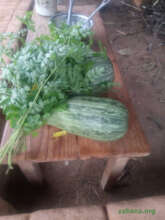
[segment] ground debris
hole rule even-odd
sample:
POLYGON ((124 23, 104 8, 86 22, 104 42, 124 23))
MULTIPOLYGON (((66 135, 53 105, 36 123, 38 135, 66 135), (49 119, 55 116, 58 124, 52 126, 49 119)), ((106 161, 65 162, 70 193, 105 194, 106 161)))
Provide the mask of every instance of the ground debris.
POLYGON ((128 56, 133 54, 133 50, 129 48, 126 48, 118 50, 118 52, 119 54, 124 56, 128 56))
POLYGON ((165 1, 163 0, 152 0, 142 6, 144 15, 145 22, 148 29, 150 30, 155 34, 160 36, 165 37, 165 1))
POLYGON ((157 127, 158 128, 161 130, 165 129, 164 128, 160 121, 160 119, 156 118, 155 118, 152 116, 149 115, 145 118, 148 120, 152 121, 157 127))

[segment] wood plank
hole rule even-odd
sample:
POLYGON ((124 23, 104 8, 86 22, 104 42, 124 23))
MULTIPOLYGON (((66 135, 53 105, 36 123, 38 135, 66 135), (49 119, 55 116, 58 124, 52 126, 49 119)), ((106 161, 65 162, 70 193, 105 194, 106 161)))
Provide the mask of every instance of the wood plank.
MULTIPOLYGON (((52 138, 52 134, 59 129, 50 126, 46 126, 42 127, 39 131, 39 136, 35 138, 29 137, 27 139, 27 151, 15 157, 13 161, 27 160, 31 160, 37 162, 44 162, 60 160, 71 160, 80 158, 85 159, 93 157, 102 158, 115 156, 127 157, 144 156, 148 155, 150 151, 149 146, 139 123, 136 117, 136 115, 127 91, 123 82, 119 68, 114 55, 107 39, 106 31, 101 18, 98 13, 94 19, 94 31, 96 40, 101 40, 107 50, 109 56, 113 64, 115 73, 115 81, 120 84, 120 88, 114 93, 109 93, 108 96, 110 97, 114 97, 119 100, 120 100, 128 107, 129 111, 129 126, 128 133, 121 139, 117 141, 109 142, 104 142, 94 141, 89 139, 68 134, 55 140, 52 138)), ((48 18, 43 17, 36 14, 34 9, 33 18, 35 21, 36 25, 37 35, 44 34, 47 32, 47 26, 48 18)), ((82 6, 80 7, 75 7, 75 10, 80 13, 89 14, 94 10, 95 6, 82 6)), ((4 131, 3 139, 1 145, 2 146, 8 138, 9 132, 8 128, 4 131)), ((30 41, 36 36, 36 34, 30 32, 27 39, 30 41)))
POLYGON ((0 33, 6 32, 6 30, 10 21, 12 18, 13 14, 17 7, 20 2, 20 0, 1 0, 0 15, 0 33))
POLYGON ((21 25, 20 21, 16 18, 16 16, 20 16, 20 17, 24 15, 25 13, 25 11, 30 10, 28 9, 32 8, 33 0, 21 1, 23 0, 1 0, 0 6, 0 33, 7 32, 14 32, 19 30, 21 26, 21 25))
POLYGON ((0 220, 56 220, 54 219, 61 220, 92 220, 90 219, 99 220, 106 220, 106 216, 104 208, 103 208, 100 206, 92 206, 90 207, 82 207, 66 208, 62 208, 46 210, 40 210, 32 213, 26 214, 17 215, 7 216, 0 217, 0 220))
MULTIPOLYGON (((33 8, 33 0, 24 1, 20 0, 14 1, 13 0, 10 2, 9 0, 5 1, 3 0, 0 9, 0 33, 5 33, 18 32, 23 26, 22 22, 17 18, 19 17, 23 17, 27 11, 33 8)), ((14 50, 15 49, 18 47, 19 47, 19 42, 17 41, 16 40, 12 46, 14 50)), ((5 59, 5 63, 9 62, 9 59, 6 55, 5 59)), ((1 70, 0 72, 0 77, 1 75, 1 70)))
POLYGON ((43 177, 42 172, 38 163, 34 163, 30 161, 19 161, 21 162, 17 162, 17 164, 22 172, 26 178, 30 183, 35 184, 42 185, 43 181, 43 177))
POLYGON ((165 202, 165 197, 164 195, 162 196, 154 196, 132 200, 117 202, 110 203, 106 205, 107 215, 108 213, 109 220, 155 220, 155 219, 160 220, 164 220, 165 212, 164 206, 165 202), (144 212, 139 214, 137 213, 127 213, 131 210, 136 210, 134 209, 138 210, 135 212, 142 212, 140 211, 144 212))
MULTIPOLYGON (((17 15, 19 17, 23 17, 27 11, 32 10, 33 6, 33 0, 29 0, 25 1, 19 0, 19 4, 18 2, 16 9, 13 12, 10 20, 7 26, 6 31, 7 32, 16 32, 20 30, 23 25, 22 24, 18 18, 17 19, 17 15)), ((9 5, 11 4, 9 3, 8 3, 9 5)))
POLYGON ((121 176, 122 172, 126 165, 129 160, 129 158, 125 157, 127 158, 120 157, 122 158, 110 158, 108 161, 104 171, 103 174, 101 181, 101 186, 104 191, 108 186, 108 188, 111 187, 116 184, 117 181, 120 176, 121 176))

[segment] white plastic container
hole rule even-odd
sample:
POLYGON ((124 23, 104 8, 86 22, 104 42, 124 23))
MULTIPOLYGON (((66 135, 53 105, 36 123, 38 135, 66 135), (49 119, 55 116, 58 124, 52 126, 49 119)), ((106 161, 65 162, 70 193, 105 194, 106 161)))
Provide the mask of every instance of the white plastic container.
POLYGON ((43 16, 54 16, 56 14, 57 10, 57 0, 35 0, 35 8, 37 13, 43 16))

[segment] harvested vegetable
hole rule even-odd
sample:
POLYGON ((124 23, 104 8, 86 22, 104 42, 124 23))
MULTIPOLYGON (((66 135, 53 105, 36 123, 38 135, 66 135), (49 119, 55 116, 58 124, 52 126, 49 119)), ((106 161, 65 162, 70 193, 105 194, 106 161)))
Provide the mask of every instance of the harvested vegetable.
MULTIPOLYGON (((112 65, 109 61, 104 51, 96 52, 91 49, 91 39, 87 44, 81 40, 87 35, 84 35, 78 26, 69 27, 64 24, 60 29, 50 24, 50 35, 42 35, 30 43, 24 43, 23 47, 15 53, 8 48, 2 51, 7 51, 9 52, 4 54, 9 56, 10 60, 10 64, 2 63, 2 79, 0 82, 0 106, 6 116, 6 119, 10 121, 11 126, 14 130, 13 134, 3 148, 0 149, 0 162, 8 155, 8 163, 11 168, 11 163, 12 155, 18 152, 23 145, 22 142, 25 136, 29 134, 44 125, 57 107, 61 109, 67 109, 67 99, 74 95, 92 95, 96 93, 98 88, 101 88, 99 92, 105 91, 112 86, 112 82, 114 78, 112 65)), ((30 23, 29 19, 24 19, 30 26, 31 30, 35 30, 31 21, 30 23)), ((2 55, 0 60, 4 61, 2 55)), ((91 36, 89 32, 87 36, 91 36)))
POLYGON ((70 98, 67 102, 68 108, 61 110, 60 111, 57 107, 54 112, 47 122, 50 125, 55 126, 68 132, 74 134, 96 140, 103 141, 113 141, 118 139, 124 136, 128 129, 128 112, 126 108, 123 104, 116 100, 105 98, 83 96, 77 97, 70 98))
POLYGON ((2 78, 0 85, 0 90, 3 91, 0 101, 0 105, 8 120, 10 120, 12 128, 17 128, 17 122, 23 114, 29 111, 23 127, 25 132, 30 132, 38 128, 43 125, 54 109, 59 104, 64 103, 69 96, 80 94, 91 94, 96 93, 97 89, 98 88, 105 90, 110 87, 113 80, 113 76, 112 67, 109 61, 101 55, 91 50, 88 46, 83 43, 79 44, 60 44, 55 41, 49 40, 38 39, 33 42, 28 44, 14 55, 11 59, 11 63, 2 68, 2 78), (33 102, 36 96, 38 96, 34 104, 33 102), (101 66, 102 61, 104 65, 101 66))

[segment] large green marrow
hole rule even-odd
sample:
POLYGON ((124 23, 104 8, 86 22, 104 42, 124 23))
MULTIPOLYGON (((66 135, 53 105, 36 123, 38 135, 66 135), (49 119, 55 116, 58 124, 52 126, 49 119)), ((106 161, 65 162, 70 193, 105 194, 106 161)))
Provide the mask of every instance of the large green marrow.
POLYGON ((60 108, 56 109, 52 115, 49 119, 47 123, 49 125, 55 126, 58 128, 63 129, 70 133, 77 135, 86 137, 92 139, 102 141, 113 141, 118 139, 124 136, 127 131, 128 127, 128 112, 125 106, 119 101, 107 98, 103 98, 83 96, 74 97, 67 101, 68 108, 64 109, 60 108))

